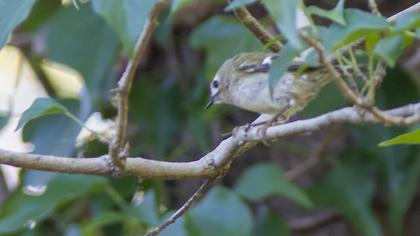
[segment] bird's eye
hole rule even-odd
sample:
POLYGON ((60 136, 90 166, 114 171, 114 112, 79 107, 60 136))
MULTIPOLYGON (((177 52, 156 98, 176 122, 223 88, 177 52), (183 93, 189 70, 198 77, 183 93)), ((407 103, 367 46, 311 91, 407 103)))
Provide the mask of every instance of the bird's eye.
POLYGON ((219 84, 220 83, 216 80, 215 79, 212 83, 213 88, 218 88, 219 84))

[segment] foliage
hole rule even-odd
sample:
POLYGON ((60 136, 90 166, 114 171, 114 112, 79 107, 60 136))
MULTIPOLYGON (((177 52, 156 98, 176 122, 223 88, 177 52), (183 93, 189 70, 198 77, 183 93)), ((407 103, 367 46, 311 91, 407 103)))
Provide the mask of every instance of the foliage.
MULTIPOLYGON (((284 170, 288 164, 286 156, 291 156, 300 163, 299 155, 310 156, 314 150, 309 147, 321 145, 318 139, 305 136, 284 140, 270 147, 271 153, 261 147, 232 163, 232 170, 219 186, 213 187, 204 199, 160 235, 293 235, 286 222, 298 214, 285 211, 277 205, 292 207, 301 216, 310 215, 313 210, 334 209, 362 235, 404 234, 404 221, 419 189, 420 166, 419 129, 370 126, 341 128, 335 141, 338 147, 328 153, 329 157, 322 160, 322 168, 308 174, 309 178, 303 187, 288 180, 284 170), (378 198, 384 209, 376 209, 378 198), (248 159, 258 164, 246 164, 248 159)), ((223 62, 237 53, 248 51, 261 51, 265 48, 229 11, 245 5, 250 7, 260 4, 250 0, 236 0, 227 5, 221 1, 203 1, 177 0, 159 17, 160 24, 148 49, 147 56, 141 60, 130 98, 129 141, 131 145, 131 154, 174 161, 194 160, 217 144, 222 133, 250 121, 248 113, 232 109, 218 108, 202 113, 207 97, 207 83, 223 62), (200 15, 200 3, 208 7, 204 16, 200 15), (194 19, 183 16, 180 11, 190 12, 194 19)), ((4 46, 8 36, 30 33, 44 44, 41 54, 33 44, 19 45, 27 60, 35 58, 38 65, 44 59, 63 64, 77 71, 83 79, 84 88, 79 100, 65 100, 59 97, 38 99, 21 115, 17 129, 23 128, 23 139, 34 144, 34 153, 75 157, 75 139, 81 128, 80 124, 93 112, 100 111, 104 118, 115 116, 111 89, 115 87, 126 63, 133 55, 134 46, 155 0, 135 1, 92 0, 78 4, 78 10, 72 5, 63 6, 46 0, 35 1, 31 0, 10 1, 0 0, 0 46, 4 46)), ((38 171, 24 170, 20 177, 21 183, 0 206, 0 234, 21 235, 70 235, 76 231, 79 235, 139 235, 163 221, 194 191, 195 183, 186 187, 180 182, 166 182, 154 180, 142 180, 132 177, 119 178, 57 174, 38 171), (34 186, 47 188, 36 194, 24 190, 34 186)), ((288 40, 270 70, 270 88, 272 89, 286 71, 293 58, 309 46, 300 38, 295 22, 297 9, 302 7, 313 25, 304 29, 306 33, 319 39, 328 55, 336 55, 343 65, 357 66, 365 62, 371 70, 366 71, 367 80, 357 84, 362 94, 367 96, 372 94, 373 69, 381 59, 390 67, 382 85, 375 95, 377 104, 385 109, 418 101, 420 88, 399 66, 403 50, 419 39, 420 13, 405 14, 394 22, 389 22, 383 17, 354 8, 344 9, 344 1, 340 0, 329 10, 324 10, 324 5, 305 7, 305 1, 263 0, 262 4, 270 15, 264 15, 283 33, 275 37, 288 40), (364 49, 347 50, 345 57, 337 54, 344 47, 365 38, 364 49), (328 21, 328 25, 314 25, 318 18, 328 21)), ((332 87, 327 87, 305 111, 301 117, 325 112, 344 105, 342 95, 332 87)), ((305 60, 305 66, 318 65, 318 56, 312 51, 305 60)), ((0 114, 0 130, 9 119, 9 112, 0 114)), ((105 154, 93 148, 85 153, 97 156, 105 154)), ((321 136, 332 131, 325 129, 316 134, 321 136)))

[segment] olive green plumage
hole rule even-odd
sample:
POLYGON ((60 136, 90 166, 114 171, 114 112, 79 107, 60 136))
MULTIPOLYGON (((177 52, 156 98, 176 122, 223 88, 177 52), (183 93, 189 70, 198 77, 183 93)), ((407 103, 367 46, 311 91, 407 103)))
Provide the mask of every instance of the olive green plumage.
POLYGON ((273 97, 270 96, 268 84, 268 69, 272 60, 277 54, 271 53, 253 52, 251 53, 241 53, 232 58, 225 61, 214 77, 210 85, 211 95, 211 100, 209 104, 216 103, 224 103, 236 106, 243 109, 263 114, 275 114, 282 112, 282 116, 286 118, 303 109, 318 93, 330 80, 324 69, 320 68, 306 70, 299 76, 291 72, 284 74, 273 90, 273 97))

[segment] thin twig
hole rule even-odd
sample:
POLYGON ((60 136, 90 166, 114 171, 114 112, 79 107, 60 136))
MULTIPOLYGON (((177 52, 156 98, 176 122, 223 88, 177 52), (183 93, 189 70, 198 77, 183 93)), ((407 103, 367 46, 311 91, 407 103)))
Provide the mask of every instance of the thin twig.
POLYGON ((364 109, 372 113, 376 117, 383 123, 387 125, 405 125, 411 122, 412 119, 417 119, 417 117, 407 117, 405 118, 392 116, 382 111, 376 107, 367 102, 364 98, 359 97, 355 94, 341 77, 340 74, 332 64, 328 58, 323 47, 316 39, 309 37, 306 33, 301 31, 300 36, 311 46, 317 51, 322 65, 326 68, 329 73, 331 77, 336 83, 345 96, 349 101, 355 105, 364 109))
POLYGON ((193 195, 175 212, 167 219, 161 224, 158 227, 154 228, 148 232, 145 236, 155 236, 157 235, 168 226, 173 223, 195 204, 204 197, 204 196, 209 190, 213 184, 217 181, 218 177, 218 176, 209 179, 205 181, 193 195))
MULTIPOLYGON (((274 52, 279 52, 282 46, 282 44, 271 35, 252 15, 245 7, 239 7, 233 10, 233 11, 235 15, 242 23, 244 25, 265 45, 269 45, 267 46, 274 52)), ((228 0, 228 3, 232 1, 228 0)))
POLYGON ((116 171, 119 172, 124 169, 125 161, 128 154, 128 147, 126 141, 126 135, 128 115, 128 98, 139 61, 144 55, 154 30, 158 26, 157 18, 161 10, 168 2, 168 0, 159 0, 151 11, 138 40, 135 46, 135 55, 128 63, 126 69, 118 83, 117 94, 117 106, 118 112, 116 120, 116 133, 109 147, 109 154, 111 158, 111 163, 116 171))

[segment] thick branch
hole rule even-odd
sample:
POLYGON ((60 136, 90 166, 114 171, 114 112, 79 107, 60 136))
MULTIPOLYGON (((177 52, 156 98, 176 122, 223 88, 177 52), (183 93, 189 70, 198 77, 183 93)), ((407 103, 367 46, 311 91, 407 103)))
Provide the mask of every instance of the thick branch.
POLYGON ((117 131, 116 129, 116 134, 109 148, 109 154, 112 159, 112 164, 119 169, 124 169, 124 160, 128 152, 126 144, 126 134, 128 115, 128 96, 130 92, 133 80, 140 60, 144 55, 153 32, 158 24, 157 19, 161 9, 168 3, 168 0, 159 0, 150 14, 144 26, 144 28, 135 46, 135 55, 129 62, 123 75, 119 81, 117 90, 117 107, 118 111, 116 123, 117 131))
MULTIPOLYGON (((217 175, 224 166, 229 163, 247 147, 246 145, 250 141, 259 141, 265 138, 274 139, 289 135, 315 131, 325 126, 338 123, 367 124, 380 122, 375 116, 368 114, 361 116, 357 110, 353 108, 343 108, 314 118, 292 122, 267 128, 265 135, 261 134, 258 127, 253 127, 246 132, 242 129, 239 129, 235 136, 223 140, 215 149, 196 161, 186 162, 169 162, 150 160, 138 157, 127 158, 126 169, 122 171, 121 175, 130 175, 145 178, 180 179, 197 178, 208 178, 217 175)), ((112 173, 112 169, 107 162, 108 156, 104 156, 96 158, 73 158, 44 155, 17 153, 0 149, 0 163, 24 168, 78 174, 108 175, 112 173)), ((412 119, 412 124, 420 122, 420 103, 416 103, 391 110, 385 112, 389 115, 407 117, 417 117, 417 119, 412 119)))

